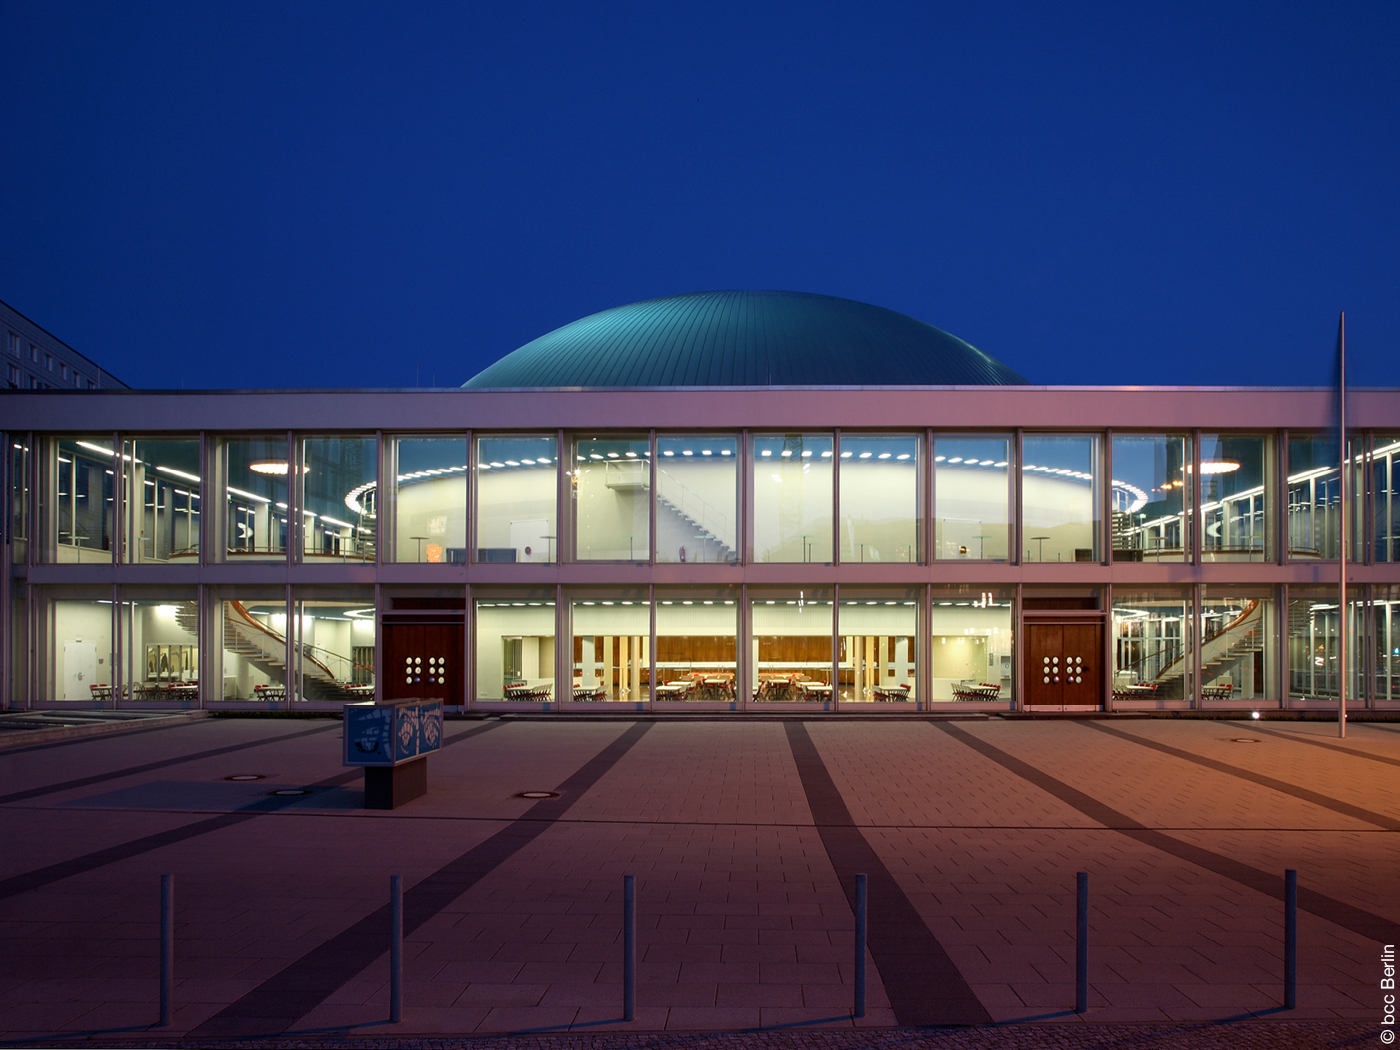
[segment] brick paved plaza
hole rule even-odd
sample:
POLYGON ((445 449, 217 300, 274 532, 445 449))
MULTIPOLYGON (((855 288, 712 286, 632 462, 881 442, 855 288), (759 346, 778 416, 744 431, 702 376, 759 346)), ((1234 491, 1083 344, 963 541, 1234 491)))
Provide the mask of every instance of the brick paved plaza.
POLYGON ((959 1025, 936 1038, 961 1047, 978 1031, 1029 1047, 1041 1032, 1068 1046, 1133 1025, 1172 1025, 1190 1045, 1370 1045, 1381 1030, 1381 945, 1400 942, 1400 724, 1352 723, 1343 742, 1329 723, 1134 719, 576 721, 548 718, 448 722, 446 750, 431 759, 429 795, 390 813, 362 810, 360 773, 342 768, 338 720, 225 718, 21 747, 1 753, 0 1032, 6 1040, 203 1044, 228 1040, 302 1046, 393 1039, 527 1032, 642 1046, 623 1032, 721 1033, 755 1029, 802 1033, 828 1047, 861 1045, 856 1030, 959 1025), (156 1017, 159 876, 176 876, 176 978, 172 1027, 149 1030, 156 1017), (405 1017, 395 1026, 388 1018, 387 882, 398 873, 405 882, 405 1017), (621 1022, 621 895, 623 874, 638 879, 638 1019, 621 1022), (856 871, 870 876, 869 1012, 853 1020, 853 916, 849 896, 856 871), (1298 1008, 1282 1011, 1283 870, 1300 871, 1298 1008), (1089 1013, 1074 1014, 1074 873, 1091 875, 1089 1013), (515 796, 536 789, 560 794, 540 802, 515 796))

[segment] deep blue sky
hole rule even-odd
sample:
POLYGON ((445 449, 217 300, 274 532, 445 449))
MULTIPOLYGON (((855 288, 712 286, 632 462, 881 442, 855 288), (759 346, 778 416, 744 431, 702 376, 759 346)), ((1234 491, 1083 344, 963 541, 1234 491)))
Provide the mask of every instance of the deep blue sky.
POLYGON ((135 386, 455 386, 504 353, 572 319, 625 302, 712 288, 784 288, 840 295, 896 309, 956 333, 1039 383, 1327 384, 1338 309, 1347 311, 1351 382, 1400 387, 1400 4, 1393 3, 739 3, 149 4, 0 0, 0 297, 135 386))

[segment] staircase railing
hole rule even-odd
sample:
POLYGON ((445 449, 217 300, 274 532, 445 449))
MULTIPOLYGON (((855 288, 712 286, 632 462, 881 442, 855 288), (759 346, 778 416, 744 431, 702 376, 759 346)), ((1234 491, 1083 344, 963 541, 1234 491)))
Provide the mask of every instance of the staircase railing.
POLYGON ((657 495, 671 505, 676 511, 689 519, 729 550, 736 549, 737 535, 734 519, 696 493, 682 482, 676 479, 664 470, 657 468, 657 495))

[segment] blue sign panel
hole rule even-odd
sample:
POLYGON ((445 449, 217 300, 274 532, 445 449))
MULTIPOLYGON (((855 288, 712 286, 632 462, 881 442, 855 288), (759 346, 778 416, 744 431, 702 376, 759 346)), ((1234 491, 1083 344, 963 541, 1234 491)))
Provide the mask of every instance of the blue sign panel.
POLYGON ((393 766, 439 750, 442 744, 442 702, 425 700, 379 704, 348 704, 344 706, 344 764, 359 766, 393 766))

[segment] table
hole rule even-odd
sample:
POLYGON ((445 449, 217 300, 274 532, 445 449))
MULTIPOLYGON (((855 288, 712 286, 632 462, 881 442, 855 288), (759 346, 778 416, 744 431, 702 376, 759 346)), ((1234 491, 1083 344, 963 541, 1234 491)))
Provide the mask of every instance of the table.
POLYGON ((1045 539, 1052 538, 1048 535, 1038 536, 1029 537, 1030 539, 1038 542, 1038 560, 1043 562, 1043 543, 1045 539))

